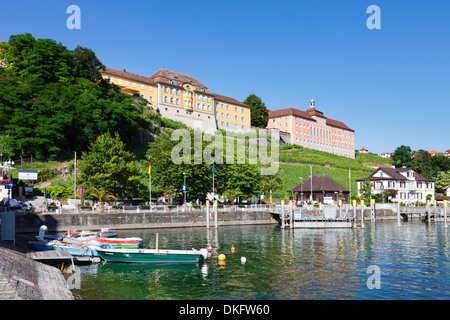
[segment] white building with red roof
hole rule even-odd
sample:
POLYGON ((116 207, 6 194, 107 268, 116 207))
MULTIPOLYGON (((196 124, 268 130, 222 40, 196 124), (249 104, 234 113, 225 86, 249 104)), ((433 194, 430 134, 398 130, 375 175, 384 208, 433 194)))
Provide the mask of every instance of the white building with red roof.
POLYGON ((267 128, 272 129, 277 129, 283 132, 290 133, 291 139, 291 143, 305 147, 351 158, 355 158, 354 141, 354 130, 350 128, 342 122, 325 117, 323 113, 315 108, 315 101, 311 100, 309 109, 305 111, 291 108, 269 111, 269 119, 267 128))

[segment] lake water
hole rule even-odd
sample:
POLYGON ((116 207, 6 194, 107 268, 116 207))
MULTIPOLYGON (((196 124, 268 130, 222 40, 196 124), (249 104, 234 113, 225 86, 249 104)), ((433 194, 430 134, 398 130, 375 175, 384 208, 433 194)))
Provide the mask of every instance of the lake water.
POLYGON ((155 233, 159 232, 159 249, 186 249, 207 247, 209 242, 213 247, 211 261, 198 265, 134 265, 110 263, 81 267, 81 295, 83 299, 150 300, 220 300, 237 299, 252 300, 347 299, 351 300, 384 299, 450 299, 449 233, 441 223, 428 225, 419 221, 403 222, 399 228, 396 222, 366 222, 366 229, 294 229, 282 230, 276 225, 218 227, 220 229, 188 228, 134 230, 119 231, 119 237, 136 236, 144 238, 144 247, 155 248, 155 233), (226 255, 225 265, 219 264, 217 256, 222 253, 226 255), (231 253, 231 245, 236 248, 236 253, 231 253), (245 257, 247 262, 241 263, 241 257, 245 257))

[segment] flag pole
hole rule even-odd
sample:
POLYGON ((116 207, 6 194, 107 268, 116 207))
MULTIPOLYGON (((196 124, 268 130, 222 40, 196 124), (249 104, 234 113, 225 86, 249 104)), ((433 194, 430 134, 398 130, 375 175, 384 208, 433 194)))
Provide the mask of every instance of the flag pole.
POLYGON ((349 188, 350 192, 349 195, 349 203, 351 203, 351 171, 349 167, 349 178, 348 176, 349 184, 349 188))
POLYGON ((151 199, 152 195, 151 182, 151 158, 149 155, 148 175, 149 173, 149 205, 151 209, 151 199))
POLYGON ((213 176, 213 187, 212 191, 213 195, 213 202, 215 199, 214 189, 215 183, 214 177, 215 175, 215 165, 213 161, 213 166, 212 170, 213 176))
POLYGON ((76 181, 77 171, 77 157, 76 152, 75 150, 75 154, 74 171, 74 205, 76 205, 77 188, 76 185, 77 185, 76 181))

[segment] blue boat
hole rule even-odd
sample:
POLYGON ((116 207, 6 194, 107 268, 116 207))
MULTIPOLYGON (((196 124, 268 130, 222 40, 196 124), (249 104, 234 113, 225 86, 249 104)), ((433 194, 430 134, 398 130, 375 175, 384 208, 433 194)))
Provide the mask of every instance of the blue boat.
POLYGON ((98 257, 99 255, 94 246, 92 246, 85 242, 78 240, 67 238, 61 240, 53 239, 46 239, 33 241, 29 241, 29 245, 36 251, 62 250, 69 252, 73 256, 79 256, 98 257))

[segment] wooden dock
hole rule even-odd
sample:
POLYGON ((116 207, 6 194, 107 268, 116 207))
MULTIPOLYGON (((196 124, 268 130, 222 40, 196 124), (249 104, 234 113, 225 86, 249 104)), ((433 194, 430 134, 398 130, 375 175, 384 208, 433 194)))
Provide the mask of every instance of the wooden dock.
POLYGON ((101 257, 78 256, 73 256, 68 252, 64 250, 53 250, 49 251, 43 251, 31 252, 27 255, 32 259, 36 261, 42 262, 55 261, 71 261, 73 265, 75 262, 84 263, 97 263, 101 261, 101 257))

